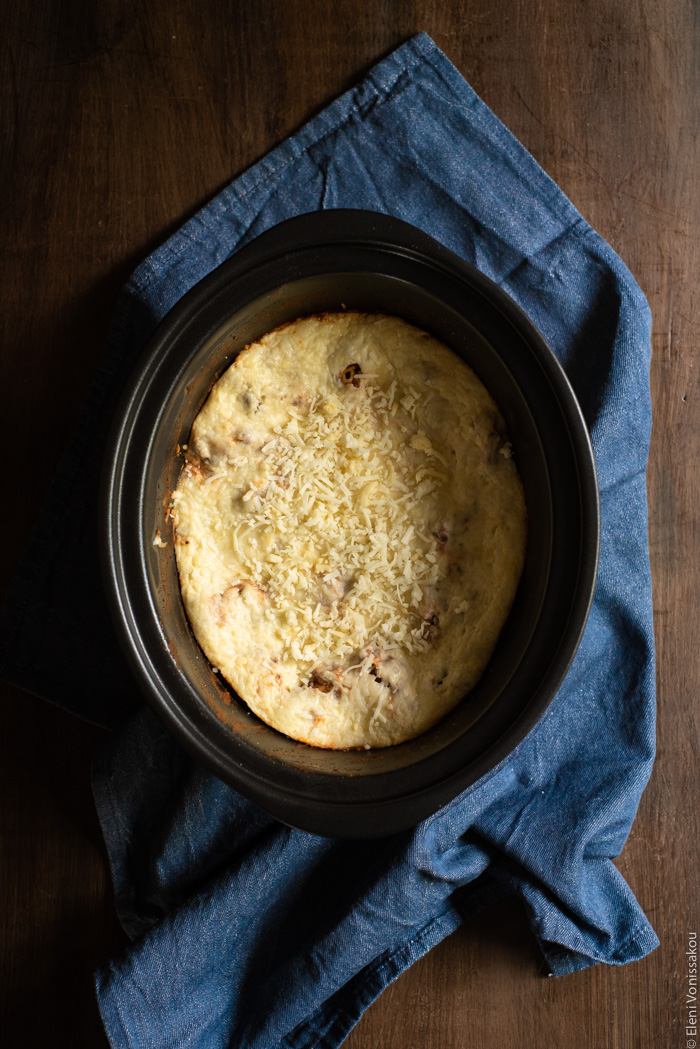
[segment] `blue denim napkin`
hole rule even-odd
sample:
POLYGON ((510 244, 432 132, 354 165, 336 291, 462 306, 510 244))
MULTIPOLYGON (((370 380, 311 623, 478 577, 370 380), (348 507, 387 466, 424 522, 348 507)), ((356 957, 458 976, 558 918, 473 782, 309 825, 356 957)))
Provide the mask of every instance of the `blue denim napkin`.
POLYGON ((645 471, 650 427, 649 383, 650 317, 645 299, 625 266, 477 96, 428 37, 420 34, 376 66, 366 78, 228 187, 137 269, 123 293, 95 385, 2 614, 0 669, 6 678, 102 724, 118 727, 94 762, 94 792, 111 862, 119 916, 135 943, 96 977, 100 1007, 112 1046, 262 1049, 334 1048, 386 985, 478 908, 508 892, 521 898, 551 971, 559 975, 598 962, 621 964, 644 957, 659 941, 613 863, 628 835, 654 756, 654 680, 651 596, 646 533, 645 471), (155 325, 186 290, 259 232, 295 214, 330 207, 373 209, 395 215, 422 228, 495 280, 524 308, 554 348, 573 383, 591 431, 601 486, 602 544, 598 586, 582 645, 559 693, 533 732, 494 771, 413 831, 372 842, 337 842, 286 828, 194 763, 141 704, 108 626, 93 555, 94 486, 105 420, 124 377, 155 325))

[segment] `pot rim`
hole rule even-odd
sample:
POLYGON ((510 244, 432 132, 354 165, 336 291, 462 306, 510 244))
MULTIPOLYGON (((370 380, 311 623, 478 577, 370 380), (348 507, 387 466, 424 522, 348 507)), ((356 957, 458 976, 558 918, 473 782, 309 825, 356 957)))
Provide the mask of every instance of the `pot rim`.
POLYGON ((284 821, 312 832, 337 836, 363 836, 394 831, 412 825, 487 774, 521 742, 543 714, 563 680, 581 640, 593 598, 600 545, 600 506, 592 447, 581 409, 564 371, 546 341, 521 308, 493 281, 422 231, 398 219, 377 213, 344 209, 309 213, 284 221, 256 237, 187 292, 166 315, 145 348, 124 391, 107 441, 100 498, 100 546, 107 599, 123 650, 149 702, 190 753, 207 764, 216 774, 284 821), (146 621, 157 613, 148 589, 145 540, 134 541, 131 516, 143 513, 143 484, 129 487, 135 459, 134 442, 144 404, 159 376, 165 374, 173 346, 183 345, 194 332, 201 346, 216 328, 213 305, 233 287, 272 267, 302 280, 305 260, 334 250, 341 258, 344 251, 378 252, 378 257, 428 265, 444 280, 458 281, 497 312, 527 345, 561 413, 577 475, 575 481, 580 501, 580 538, 576 579, 555 651, 528 698, 502 732, 492 733, 479 754, 464 767, 449 768, 413 789, 394 771, 362 773, 364 796, 356 782, 346 796, 338 786, 338 773, 281 769, 275 762, 258 762, 248 749, 233 756, 221 734, 213 738, 206 719, 191 718, 171 693, 178 688, 178 673, 156 632, 146 621), (402 785, 393 796, 389 787, 368 798, 372 780, 385 789, 388 777, 402 785))

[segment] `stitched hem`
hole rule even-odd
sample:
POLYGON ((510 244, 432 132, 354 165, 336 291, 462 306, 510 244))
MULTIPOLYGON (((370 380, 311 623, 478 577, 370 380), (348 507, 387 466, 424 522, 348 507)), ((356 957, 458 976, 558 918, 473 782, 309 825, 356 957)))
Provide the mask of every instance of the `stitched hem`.
POLYGON ((621 943, 612 956, 603 957, 593 952, 589 954, 581 952, 562 944, 558 944, 543 939, 535 934, 538 943, 552 976, 562 976, 598 964, 619 966, 640 960, 659 946, 659 939, 649 924, 640 924, 635 927, 630 936, 621 943))
POLYGON ((429 922, 407 942, 371 963, 325 1003, 310 1017, 299 1025, 279 1043, 277 1049, 337 1049, 370 1005, 390 983, 461 924, 461 918, 452 908, 429 922))
POLYGON ((109 770, 106 766, 100 769, 100 764, 104 764, 99 748, 93 759, 91 769, 91 789, 109 865, 116 913, 122 928, 132 941, 135 937, 135 933, 125 915, 123 903, 118 894, 117 886, 123 884, 122 871, 118 869, 109 840, 121 840, 120 821, 118 817, 114 796, 109 786, 109 770), (104 783, 100 784, 98 772, 102 772, 104 783))

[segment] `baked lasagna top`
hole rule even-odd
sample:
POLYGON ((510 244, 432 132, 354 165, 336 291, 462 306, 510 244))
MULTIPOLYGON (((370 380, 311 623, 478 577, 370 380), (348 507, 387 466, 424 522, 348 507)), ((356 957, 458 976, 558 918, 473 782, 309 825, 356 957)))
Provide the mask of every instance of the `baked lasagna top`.
POLYGON ((176 550, 183 601, 196 638, 209 660, 260 719, 287 735, 316 747, 338 748, 385 747, 417 736, 444 716, 473 687, 485 669, 513 601, 524 562, 526 518, 522 487, 501 413, 481 382, 456 354, 427 333, 396 317, 348 312, 307 317, 274 330, 241 352, 215 385, 196 418, 173 502, 176 550))

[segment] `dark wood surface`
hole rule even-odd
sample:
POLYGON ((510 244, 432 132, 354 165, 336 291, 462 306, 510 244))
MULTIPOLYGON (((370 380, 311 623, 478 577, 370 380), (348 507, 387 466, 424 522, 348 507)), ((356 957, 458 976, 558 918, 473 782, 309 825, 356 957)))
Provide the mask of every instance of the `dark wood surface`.
MULTIPOLYGON (((1 584, 4 588, 42 496, 42 486, 76 417, 118 290, 135 264, 201 204, 415 31, 427 30, 485 100, 625 260, 647 294, 654 315, 652 376, 655 422, 648 482, 658 661, 659 748, 655 770, 618 865, 658 932, 662 947, 642 962, 619 969, 600 967, 556 980, 545 978, 524 917, 515 905, 485 915, 456 933, 394 983, 369 1010, 345 1043, 352 1049, 543 1047, 550 1049, 682 1049, 687 1040, 683 1029, 687 936, 700 925, 698 873, 698 747, 700 543, 699 401, 700 359, 700 8, 694 0, 334 0, 152 0, 147 4, 85 0, 4 1, 0 8, 2 71, 0 202, 2 285, 0 378, 4 450, 1 584)), ((106 1047, 92 991, 91 971, 119 950, 125 939, 115 920, 107 864, 89 792, 89 755, 102 732, 9 687, 3 687, 0 719, 0 1045, 25 1049, 106 1047)))

